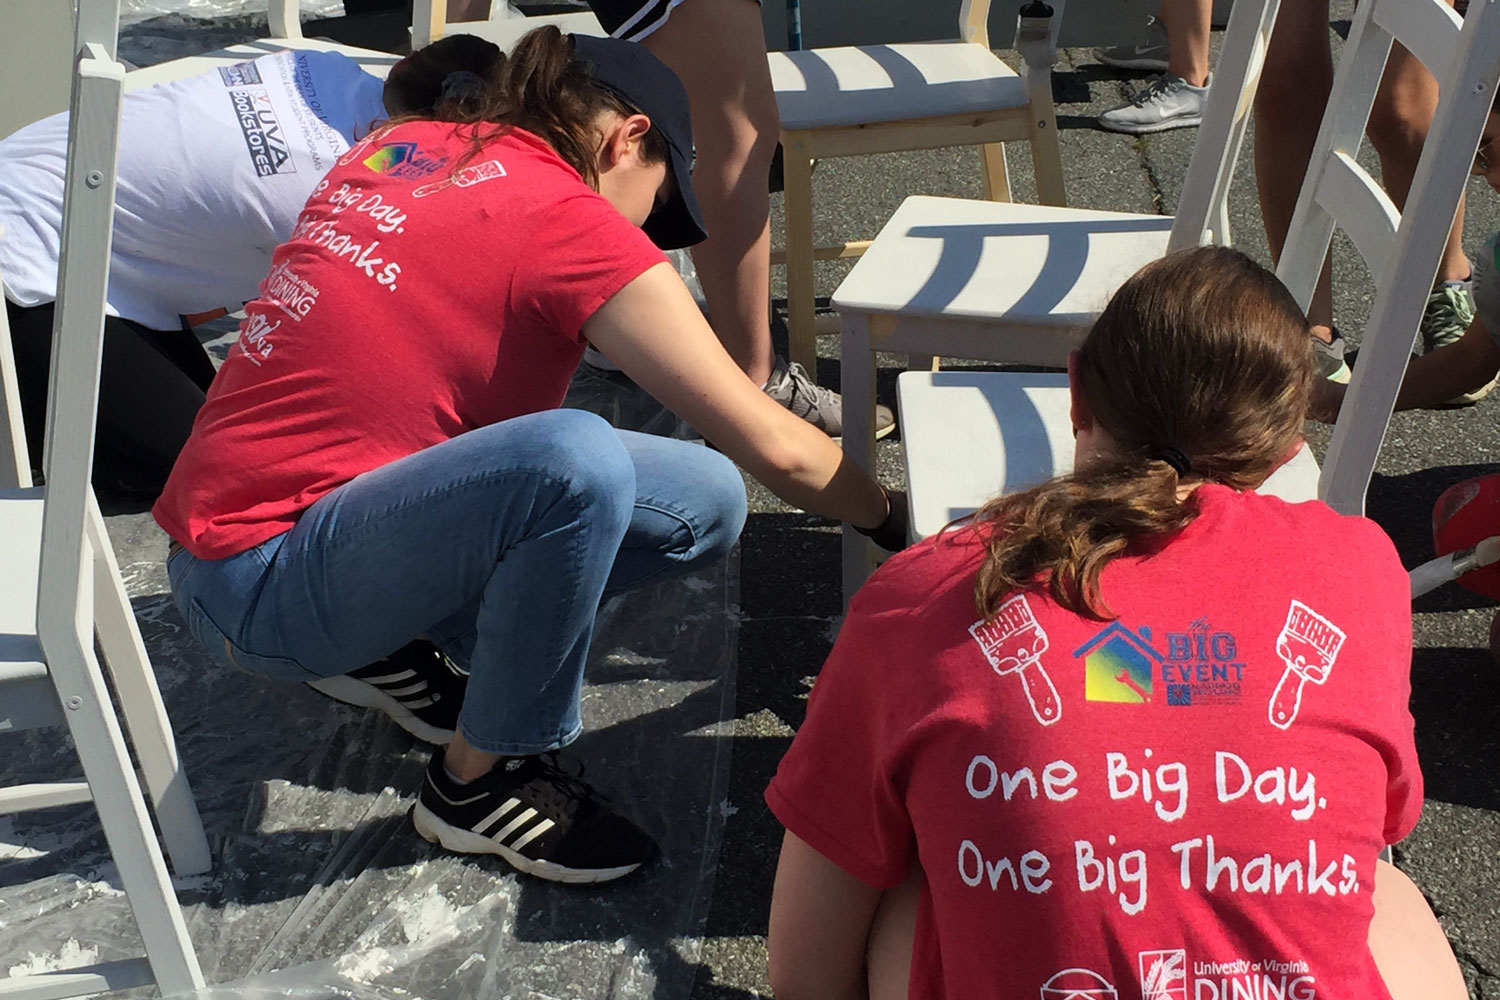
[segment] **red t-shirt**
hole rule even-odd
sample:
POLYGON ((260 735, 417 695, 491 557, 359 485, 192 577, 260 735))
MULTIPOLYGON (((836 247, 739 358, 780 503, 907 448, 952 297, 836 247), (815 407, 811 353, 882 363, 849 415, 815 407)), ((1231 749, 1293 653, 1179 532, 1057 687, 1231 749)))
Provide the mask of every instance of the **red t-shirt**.
POLYGON ((471 147, 471 139, 446 123, 412 122, 375 133, 350 149, 315 189, 291 236, 273 255, 272 267, 206 400, 153 514, 167 532, 199 558, 217 559, 241 552, 290 528, 304 509, 334 489, 365 472, 479 427, 559 405, 584 347, 579 329, 601 304, 665 256, 542 140, 519 129, 490 142, 455 171, 454 166, 471 147))
POLYGON ((848 872, 875 887, 894 887, 919 859, 928 880, 919 908, 910 996, 916 998, 1091 1000, 1326 1000, 1389 998, 1366 947, 1376 855, 1412 830, 1421 806, 1421 785, 1408 706, 1411 638, 1408 580, 1389 541, 1372 521, 1339 516, 1319 502, 1299 504, 1204 485, 1199 518, 1153 555, 1116 559, 1103 572, 1101 593, 1119 620, 1101 623, 1061 609, 1042 588, 1012 595, 991 625, 978 624, 972 591, 984 551, 972 530, 955 531, 894 557, 859 591, 811 697, 807 718, 765 796, 786 828, 848 872))

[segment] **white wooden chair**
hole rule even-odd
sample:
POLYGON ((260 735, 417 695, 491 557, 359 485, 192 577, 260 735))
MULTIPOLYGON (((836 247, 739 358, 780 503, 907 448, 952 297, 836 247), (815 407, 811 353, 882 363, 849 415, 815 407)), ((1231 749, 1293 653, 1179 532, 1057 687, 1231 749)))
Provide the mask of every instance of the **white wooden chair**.
MULTIPOLYGON (((1322 470, 1306 446, 1261 488, 1293 502, 1318 495, 1343 513, 1363 513, 1364 496, 1451 221, 1500 76, 1493 53, 1500 49, 1500 13, 1491 5, 1473 6, 1465 22, 1434 0, 1364 0, 1355 17, 1279 272, 1304 306, 1308 302, 1335 223, 1348 231, 1375 278, 1376 298, 1354 375, 1322 470), (1393 36, 1436 71, 1442 96, 1402 217, 1354 158, 1393 36)), ((994 492, 1021 489, 1071 469, 1072 450, 1065 376, 1012 373, 907 373, 898 378, 898 398, 913 511, 913 537, 923 537, 976 508, 994 492)), ((846 588, 859 585, 861 564, 846 562, 846 588)))
POLYGON ((1320 496, 1340 513, 1363 514, 1366 493, 1442 251, 1500 77, 1500 14, 1493 3, 1471 3, 1464 19, 1439 0, 1363 0, 1356 11, 1277 271, 1304 309, 1308 305, 1335 226, 1345 231, 1368 267, 1375 293, 1355 372, 1325 457, 1320 486, 1320 496), (1402 214, 1397 211, 1384 189, 1354 160, 1393 39, 1415 54, 1438 80, 1440 98, 1402 214))
POLYGON ((599 36, 607 34, 591 12, 528 16, 505 0, 491 0, 488 19, 475 21, 447 22, 447 0, 415 0, 413 7, 412 49, 419 49, 448 34, 461 33, 476 35, 496 44, 508 53, 524 33, 547 24, 556 25, 562 32, 599 36))
MULTIPOLYGON (((842 322, 843 449, 864 469, 874 468, 874 351, 910 354, 912 369, 930 368, 932 356, 956 356, 996 362, 1061 367, 1120 284, 1143 265, 1173 249, 1228 241, 1227 194, 1280 0, 1243 0, 1234 7, 1176 217, 917 196, 905 201, 838 288, 833 300, 842 322)), ((847 596, 868 576, 873 551, 862 535, 844 531, 844 581, 847 596)))
POLYGON ((870 241, 846 241, 830 247, 813 246, 812 170, 815 159, 965 145, 980 146, 988 198, 1004 202, 1011 197, 1003 142, 1029 141, 1040 202, 1061 207, 1066 200, 1051 89, 1055 26, 1061 21, 1062 1, 1054 0, 1052 17, 1024 19, 1016 41, 1026 69, 1019 75, 990 51, 987 23, 991 0, 964 0, 958 16, 958 40, 837 47, 770 53, 769 60, 780 115, 784 170, 785 250, 773 254, 773 262, 786 264, 789 358, 812 371, 816 362, 814 261, 860 256, 870 241))
POLYGON ((0 814, 93 801, 145 946, 145 957, 0 981, 0 997, 50 1000, 154 983, 166 993, 201 988, 203 980, 94 647, 97 632, 169 850, 179 875, 208 870, 209 850, 89 483, 112 221, 119 119, 126 70, 113 58, 120 0, 84 0, 78 17, 57 315, 44 464, 47 486, 31 487, 7 330, 0 325, 0 402, 4 402, 0 499, 0 730, 66 725, 83 766, 84 780, 0 788, 0 814))

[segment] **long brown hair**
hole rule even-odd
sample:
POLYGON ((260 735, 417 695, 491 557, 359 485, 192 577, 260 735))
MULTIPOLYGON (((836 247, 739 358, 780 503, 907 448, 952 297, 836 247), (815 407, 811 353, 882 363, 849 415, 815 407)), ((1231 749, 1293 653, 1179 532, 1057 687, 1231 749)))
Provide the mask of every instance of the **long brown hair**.
MULTIPOLYGON (((598 185, 598 117, 607 111, 627 116, 639 111, 593 81, 575 58, 572 40, 550 24, 527 33, 507 58, 494 44, 468 35, 449 36, 413 54, 392 70, 384 96, 394 124, 417 119, 453 122, 471 139, 471 147, 454 167, 459 168, 489 142, 512 128, 521 128, 542 138, 595 189, 598 185), (472 74, 471 86, 451 86, 452 73, 472 74)), ((653 126, 644 137, 644 157, 649 163, 665 162, 669 152, 664 136, 653 126)))
POLYGON ((1007 595, 1044 579, 1058 604, 1098 620, 1114 617, 1099 590, 1100 573, 1113 558, 1161 544, 1198 516, 1193 497, 1177 497, 1183 481, 1217 482, 1243 491, 1258 486, 1295 444, 1301 432, 1312 376, 1308 321, 1288 291, 1273 274, 1238 251, 1214 246, 1179 251, 1142 268, 1113 296, 1079 350, 1075 378, 1093 418, 1118 446, 1115 457, 1032 489, 990 501, 973 518, 988 551, 975 585, 976 608, 989 621, 1007 595))

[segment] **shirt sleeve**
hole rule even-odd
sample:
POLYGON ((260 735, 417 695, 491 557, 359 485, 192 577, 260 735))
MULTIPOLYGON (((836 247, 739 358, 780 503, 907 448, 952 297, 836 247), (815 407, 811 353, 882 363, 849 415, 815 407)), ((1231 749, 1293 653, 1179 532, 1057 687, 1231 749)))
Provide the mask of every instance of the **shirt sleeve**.
POLYGON ((774 815, 791 832, 857 879, 881 889, 898 885, 905 876, 916 845, 895 762, 914 713, 910 696, 903 688, 892 648, 906 615, 896 601, 882 600, 882 580, 899 556, 887 563, 854 598, 840 633, 811 694, 806 718, 764 796, 774 815))
POLYGON ((1500 346, 1500 277, 1495 274, 1500 265, 1500 233, 1496 233, 1485 242, 1475 260, 1472 285, 1476 314, 1483 322, 1491 338, 1500 346))
POLYGON ((517 267, 511 292, 513 307, 523 315, 530 315, 545 328, 555 330, 572 339, 580 339, 582 326, 600 306, 647 269, 668 259, 640 229, 629 222, 603 197, 577 184, 577 190, 546 206, 545 216, 537 216, 528 227, 529 237, 522 263, 517 267))

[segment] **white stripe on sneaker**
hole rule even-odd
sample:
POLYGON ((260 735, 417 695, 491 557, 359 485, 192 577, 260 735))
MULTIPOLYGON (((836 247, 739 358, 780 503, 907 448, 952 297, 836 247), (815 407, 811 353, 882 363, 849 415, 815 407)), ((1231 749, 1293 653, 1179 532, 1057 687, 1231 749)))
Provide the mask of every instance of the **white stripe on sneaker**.
POLYGON ((506 837, 538 815, 535 809, 528 807, 526 810, 497 832, 491 835, 493 839, 503 843, 506 837))
POLYGON ((361 677, 355 678, 373 685, 389 684, 407 680, 417 676, 416 672, 410 669, 406 669, 395 673, 371 677, 361 677))
POLYGON ((554 822, 549 819, 545 819, 529 831, 508 845, 513 851, 519 851, 534 839, 554 827, 554 822))
POLYGON ((426 691, 428 688, 427 680, 422 679, 413 684, 398 688, 385 688, 386 693, 396 698, 400 699, 426 691))
POLYGON ((482 820, 471 827, 471 831, 482 834, 491 825, 495 823, 521 803, 513 796, 482 820))

